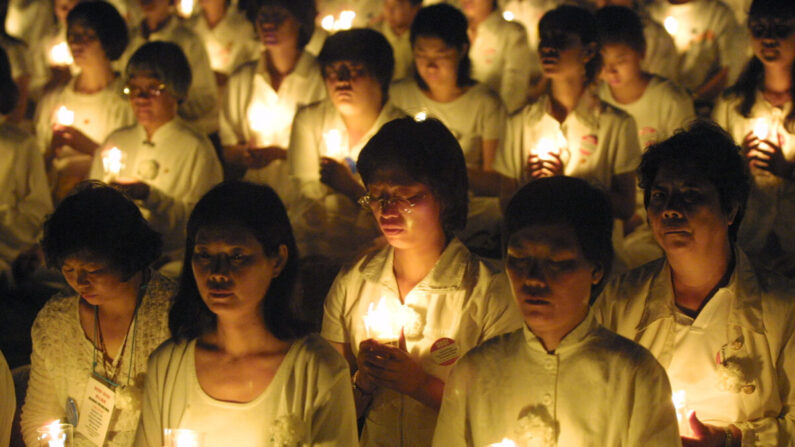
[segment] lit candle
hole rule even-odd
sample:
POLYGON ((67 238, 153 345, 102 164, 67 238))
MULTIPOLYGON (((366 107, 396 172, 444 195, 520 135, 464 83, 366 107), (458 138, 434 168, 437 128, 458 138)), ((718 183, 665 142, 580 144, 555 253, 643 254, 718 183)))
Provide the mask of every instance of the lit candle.
POLYGON ((102 152, 102 157, 103 169, 107 183, 114 181, 124 167, 124 161, 125 155, 118 147, 112 147, 102 152))
POLYGON ((41 446, 52 447, 65 447, 69 438, 68 433, 72 427, 70 424, 62 424, 59 419, 42 428, 38 429, 38 439, 41 446))
POLYGON ((552 154, 560 156, 560 150, 556 148, 555 144, 553 140, 548 138, 541 138, 536 146, 533 150, 533 154, 534 154, 541 160, 554 161, 555 159, 552 154))
POLYGON ((353 26, 353 22, 356 16, 355 12, 350 10, 347 10, 340 12, 339 17, 335 26, 335 30, 350 30, 353 26))
POLYGON ((61 125, 68 126, 72 126, 74 123, 74 112, 69 110, 67 107, 63 105, 57 109, 56 114, 56 122, 61 125))
POLYGON ((503 12, 503 18, 507 21, 513 21, 515 17, 514 13, 511 11, 507 10, 503 12))
POLYGON ((755 137, 761 140, 764 140, 768 138, 770 133, 770 124, 765 118, 760 118, 755 121, 753 128, 753 133, 755 137))
POLYGON ((394 300, 388 300, 382 296, 377 305, 370 303, 367 314, 363 318, 364 323, 368 338, 372 338, 381 343, 386 344, 391 344, 396 346, 400 337, 400 333, 402 329, 400 306, 396 304, 394 300))
POLYGON ((689 423, 688 411, 686 407, 686 392, 683 390, 679 390, 672 393, 672 398, 679 427, 680 435, 686 435, 691 434, 689 423))
POLYGON ((66 42, 62 42, 53 46, 50 51, 50 59, 53 65, 70 65, 74 62, 70 51, 68 46, 66 42))
POLYGON ((664 27, 669 34, 673 36, 677 33, 679 25, 678 21, 674 16, 669 16, 665 18, 663 23, 664 27))
POLYGON ((420 122, 424 121, 426 120, 428 116, 426 111, 421 111, 414 115, 414 117, 415 121, 420 122))
POLYGON ((516 447, 516 443, 512 440, 508 438, 503 438, 502 441, 501 441, 497 443, 493 443, 486 447, 516 447))
POLYGON ((329 32, 334 31, 335 19, 333 15, 326 15, 321 21, 321 27, 325 30, 329 32))
POLYGON ((342 140, 342 135, 340 131, 336 129, 331 129, 323 134, 326 147, 326 155, 331 158, 340 159, 343 157, 342 140))
POLYGON ((186 18, 191 16, 194 9, 194 0, 179 0, 177 8, 178 13, 181 17, 186 18))
POLYGON ((203 434, 194 430, 184 429, 172 429, 166 428, 164 431, 164 440, 165 447, 202 447, 203 434))

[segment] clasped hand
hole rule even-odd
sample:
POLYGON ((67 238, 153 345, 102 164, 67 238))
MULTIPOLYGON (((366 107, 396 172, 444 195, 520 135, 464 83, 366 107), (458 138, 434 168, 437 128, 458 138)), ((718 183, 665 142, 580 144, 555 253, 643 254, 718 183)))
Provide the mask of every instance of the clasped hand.
POLYGON ((388 388, 405 395, 414 396, 421 388, 426 381, 427 375, 420 365, 410 356, 406 349, 405 340, 402 336, 400 346, 396 347, 380 343, 372 339, 360 342, 357 360, 359 371, 359 381, 357 385, 366 391, 373 391, 378 387, 388 388))
POLYGON ((545 177, 549 177, 563 175, 564 169, 562 160, 558 154, 550 152, 543 157, 533 153, 531 153, 527 160, 526 170, 530 176, 532 180, 534 180, 545 177))
POLYGON ((73 126, 67 126, 56 123, 53 127, 51 146, 53 152, 56 157, 60 156, 62 146, 68 146, 81 153, 92 156, 99 145, 81 131, 73 126))
POLYGON ((795 163, 788 161, 785 157, 782 150, 780 138, 777 144, 769 139, 759 139, 753 132, 749 132, 744 139, 742 146, 750 167, 755 168, 769 172, 778 177, 787 178, 792 178, 793 170, 795 167, 795 163))

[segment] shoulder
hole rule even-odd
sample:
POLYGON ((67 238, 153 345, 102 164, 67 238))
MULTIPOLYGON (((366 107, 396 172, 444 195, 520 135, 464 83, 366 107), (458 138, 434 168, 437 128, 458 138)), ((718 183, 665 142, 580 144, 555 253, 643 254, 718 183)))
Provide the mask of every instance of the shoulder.
POLYGON ((185 359, 191 344, 192 340, 179 340, 171 338, 165 341, 156 348, 151 354, 148 361, 150 370, 153 374, 158 374, 158 372, 167 370, 169 366, 177 363, 181 363, 185 359))
POLYGON ((155 270, 151 270, 151 277, 147 286, 147 296, 149 297, 148 304, 151 308, 155 308, 159 310, 165 310, 167 312, 170 307, 173 296, 176 294, 178 286, 175 281, 164 276, 155 270))
POLYGON ((686 89, 675 82, 654 74, 648 88, 656 94, 660 96, 660 99, 670 99, 677 100, 686 99, 690 100, 690 96, 686 89))
POLYGON ((319 335, 315 334, 310 334, 302 338, 296 340, 291 348, 294 352, 291 375, 296 378, 302 377, 306 385, 313 383, 317 386, 336 383, 341 378, 347 378, 349 374, 349 367, 345 360, 330 344, 319 335))
POLYGON ((125 126, 115 130, 108 136, 108 142, 120 140, 127 138, 135 137, 136 131, 138 124, 130 124, 132 125, 125 126))
POLYGON ((468 351, 463 357, 456 362, 455 367, 459 375, 463 374, 467 376, 490 378, 495 377, 505 364, 505 360, 516 361, 521 354, 521 348, 524 341, 523 329, 520 328, 511 332, 496 336, 489 339, 468 351))
POLYGON ((247 88, 250 83, 250 79, 256 74, 257 67, 259 62, 257 60, 253 60, 244 63, 240 65, 234 70, 230 76, 229 81, 229 85, 237 84, 244 83, 247 88))
POLYGON ((497 93, 485 84, 478 82, 469 89, 466 94, 467 96, 480 103, 492 106, 498 106, 502 105, 502 101, 498 93, 497 93))
POLYGON ((593 332, 592 337, 589 341, 589 351, 603 357, 610 356, 614 362, 626 367, 646 365, 656 363, 654 356, 644 347, 608 329, 600 324, 593 332))
POLYGON ((326 98, 306 105, 299 106, 295 116, 295 120, 298 121, 299 119, 304 120, 321 119, 327 111, 329 107, 333 107, 333 106, 330 100, 326 98))
POLYGON ((390 85, 390 99, 394 96, 398 96, 408 94, 412 94, 419 89, 419 87, 414 79, 410 78, 405 78, 395 82, 390 85))
POLYGON ((186 147, 182 149, 193 149, 202 153, 209 149, 214 152, 212 144, 206 134, 202 133, 198 128, 182 119, 176 116, 175 121, 175 129, 180 135, 185 143, 189 142, 193 143, 193 147, 186 147))
POLYGON ((73 326, 77 324, 77 308, 79 300, 79 296, 70 288, 66 288, 50 298, 36 316, 31 332, 34 341, 44 334, 56 332, 61 333, 67 326, 73 326))
POLYGON ((651 280, 658 275, 664 266, 665 261, 664 258, 660 258, 617 276, 609 281, 600 296, 599 301, 604 301, 608 303, 626 303, 635 300, 637 292, 648 287, 651 280))
POLYGON ((512 114, 509 119, 513 122, 518 124, 520 123, 524 125, 532 125, 541 120, 545 112, 547 97, 542 95, 536 102, 527 105, 512 114))

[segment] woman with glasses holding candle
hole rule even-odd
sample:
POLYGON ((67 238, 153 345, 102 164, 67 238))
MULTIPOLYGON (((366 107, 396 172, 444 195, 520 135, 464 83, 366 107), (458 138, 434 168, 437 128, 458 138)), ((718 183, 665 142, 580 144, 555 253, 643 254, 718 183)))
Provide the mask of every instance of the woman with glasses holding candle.
POLYGON ((326 93, 319 65, 314 57, 304 50, 313 33, 315 8, 312 0, 260 0, 247 2, 247 16, 255 28, 264 48, 258 61, 250 62, 240 67, 230 78, 220 118, 220 135, 226 163, 245 170, 244 180, 270 185, 287 204, 291 201, 291 186, 288 176, 286 159, 293 119, 297 108, 324 99, 326 93))
POLYGON ((179 291, 168 320, 174 338, 152 354, 146 383, 143 414, 135 445, 141 447, 159 447, 163 445, 163 429, 186 429, 202 433, 205 446, 298 446, 349 447, 357 444, 356 426, 348 370, 344 360, 320 336, 307 334, 295 310, 295 284, 298 274, 297 250, 285 209, 277 195, 267 186, 234 182, 221 184, 206 194, 196 205, 188 223, 186 253, 179 291))
POLYGON ((45 159, 51 174, 51 180, 54 196, 57 201, 63 198, 75 184, 84 179, 88 174, 94 152, 113 130, 134 123, 134 118, 130 106, 119 94, 122 89, 123 81, 113 69, 111 63, 119 58, 127 45, 128 39, 125 22, 112 5, 102 2, 89 2, 76 5, 67 17, 67 38, 75 64, 82 70, 65 85, 46 94, 39 103, 34 120, 40 147, 45 151, 45 159))
POLYGON ((433 119, 417 122, 410 118, 402 118, 386 124, 363 149, 357 165, 367 190, 360 202, 374 215, 388 246, 365 256, 339 274, 327 297, 321 333, 349 361, 358 416, 363 421, 362 446, 430 446, 446 377, 455 361, 470 349, 489 338, 519 328, 520 318, 509 298, 505 278, 496 274, 469 252, 454 235, 465 226, 467 213, 467 178, 463 153, 453 135, 438 121, 433 119))
POLYGON ((582 180, 564 177, 540 179, 524 187, 512 198, 505 215, 507 244, 506 267, 515 300, 526 324, 519 330, 490 340, 467 353, 454 368, 446 387, 433 445, 438 447, 523 446, 680 446, 670 386, 664 371, 648 350, 600 326, 590 309, 589 302, 602 289, 609 274, 613 253, 611 241, 612 219, 608 196, 582 180))
POLYGON ((792 224, 795 217, 795 108, 792 103, 795 92, 795 4, 785 0, 755 0, 751 6, 748 24, 754 55, 735 85, 727 92, 717 105, 713 115, 714 120, 730 133, 741 147, 750 167, 753 180, 746 216, 739 231, 738 243, 753 259, 789 276, 795 275, 795 231, 792 224))
POLYGON ((76 446, 131 446, 140 414, 140 398, 149 354, 169 337, 167 318, 171 298, 176 289, 176 285, 148 267, 160 255, 161 237, 149 227, 135 204, 117 190, 99 183, 83 183, 62 202, 45 223, 42 247, 49 266, 60 270, 71 288, 53 297, 39 313, 31 331, 33 343, 30 377, 21 417, 22 431, 26 446, 37 446, 36 430, 58 419, 76 425, 76 446), (98 415, 109 418, 109 427, 90 438, 87 424, 98 415), (105 402, 106 412, 98 412, 91 400, 98 398, 92 389, 100 389, 108 398, 105 402))
MULTIPOLYGON (((497 197, 499 193, 499 175, 492 168, 494 158, 505 130, 506 110, 499 96, 484 84, 478 83, 470 77, 471 64, 468 53, 469 42, 466 17, 458 10, 450 5, 438 4, 421 9, 412 24, 410 37, 413 47, 416 71, 413 79, 407 79, 391 86, 390 96, 397 107, 414 116, 428 116, 441 120, 456 137, 462 147, 467 165, 470 188, 473 194, 471 198, 467 229, 459 237, 472 248, 470 241, 477 246, 487 245, 479 236, 497 235, 501 217, 497 197)), ((495 236, 496 243, 492 244, 498 257, 499 236, 495 236)))
POLYGON ((753 265, 735 242, 750 188, 747 165, 730 136, 713 124, 700 123, 652 147, 644 155, 639 170, 650 228, 665 254, 664 258, 628 272, 609 283, 595 304, 597 318, 607 327, 649 349, 667 371, 674 393, 683 398, 683 409, 695 411, 679 422, 684 446, 775 446, 792 445, 795 438, 795 389, 791 385, 795 380, 795 283, 753 265))

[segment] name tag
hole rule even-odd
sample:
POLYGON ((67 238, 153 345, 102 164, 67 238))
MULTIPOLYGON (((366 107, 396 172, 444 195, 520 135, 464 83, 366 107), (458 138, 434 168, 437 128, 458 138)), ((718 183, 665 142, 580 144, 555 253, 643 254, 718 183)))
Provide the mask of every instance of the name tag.
POLYGON ((97 447, 102 447, 106 437, 113 412, 115 404, 115 394, 113 389, 92 375, 89 379, 85 393, 85 398, 81 406, 79 422, 76 428, 76 432, 88 439, 97 447))

